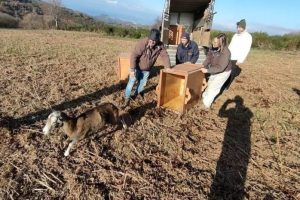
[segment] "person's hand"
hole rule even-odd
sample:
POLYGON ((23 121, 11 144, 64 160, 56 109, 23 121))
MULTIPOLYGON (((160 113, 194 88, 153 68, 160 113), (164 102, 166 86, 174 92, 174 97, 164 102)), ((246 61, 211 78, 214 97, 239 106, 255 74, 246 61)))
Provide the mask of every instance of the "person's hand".
POLYGON ((129 75, 131 79, 132 78, 135 78, 135 72, 134 71, 130 71, 129 75))
POLYGON ((203 73, 207 73, 209 71, 205 68, 200 68, 200 69, 203 73))
POLYGON ((169 67, 164 69, 166 70, 164 71, 168 71, 166 72, 173 70, 169 67))

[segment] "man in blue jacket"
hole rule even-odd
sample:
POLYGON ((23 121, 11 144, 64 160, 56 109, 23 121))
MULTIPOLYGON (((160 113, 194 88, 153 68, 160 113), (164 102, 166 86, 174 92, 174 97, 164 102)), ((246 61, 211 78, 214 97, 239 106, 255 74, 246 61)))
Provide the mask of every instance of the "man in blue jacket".
POLYGON ((199 57, 199 51, 198 46, 195 42, 190 40, 190 36, 189 33, 184 32, 181 37, 181 44, 178 45, 176 55, 176 64, 180 64, 188 62, 195 64, 197 61, 199 57))

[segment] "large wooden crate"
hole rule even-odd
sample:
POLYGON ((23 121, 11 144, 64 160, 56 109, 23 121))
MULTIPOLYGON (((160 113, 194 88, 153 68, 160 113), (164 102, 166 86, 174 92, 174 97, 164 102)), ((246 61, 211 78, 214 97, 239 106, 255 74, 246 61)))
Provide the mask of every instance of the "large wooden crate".
POLYGON ((118 78, 120 82, 124 82, 128 81, 129 74, 130 62, 130 53, 121 53, 118 59, 118 65, 116 70, 117 72, 118 78))
POLYGON ((208 47, 210 46, 210 30, 208 29, 204 29, 202 26, 201 29, 194 31, 193 30, 192 36, 193 34, 193 39, 199 46, 203 46, 208 47))
POLYGON ((190 64, 181 64, 176 66, 169 70, 163 69, 160 74, 160 80, 157 89, 158 100, 157 106, 166 108, 182 114, 183 113, 195 105, 200 100, 202 90, 204 75, 200 69, 202 65, 190 64))

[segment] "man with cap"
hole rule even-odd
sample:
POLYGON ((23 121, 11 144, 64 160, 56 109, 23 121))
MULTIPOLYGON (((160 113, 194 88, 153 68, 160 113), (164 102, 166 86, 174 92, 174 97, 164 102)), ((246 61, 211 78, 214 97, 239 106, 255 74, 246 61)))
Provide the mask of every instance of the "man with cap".
POLYGON ((131 55, 130 62, 130 69, 129 80, 125 90, 125 102, 123 107, 127 107, 129 104, 132 88, 137 80, 137 86, 136 90, 134 94, 134 98, 140 95, 143 97, 143 90, 147 83, 151 68, 152 68, 156 61, 159 55, 163 62, 164 68, 170 68, 170 60, 167 52, 163 44, 160 40, 160 31, 156 29, 152 29, 148 37, 143 39, 137 43, 131 55))
POLYGON ((184 32, 181 37, 181 44, 178 45, 176 55, 176 64, 180 64, 189 62, 195 64, 197 61, 199 57, 199 51, 198 46, 195 42, 190 40, 190 36, 189 33, 185 32, 184 32))
POLYGON ((238 66, 242 64, 245 60, 250 50, 252 43, 252 36, 247 32, 246 27, 246 21, 247 20, 243 19, 238 22, 237 23, 237 33, 235 33, 230 43, 229 48, 229 49, 231 53, 232 69, 230 77, 227 81, 224 86, 227 90, 232 82, 233 82, 234 78, 238 76, 241 70, 238 66))

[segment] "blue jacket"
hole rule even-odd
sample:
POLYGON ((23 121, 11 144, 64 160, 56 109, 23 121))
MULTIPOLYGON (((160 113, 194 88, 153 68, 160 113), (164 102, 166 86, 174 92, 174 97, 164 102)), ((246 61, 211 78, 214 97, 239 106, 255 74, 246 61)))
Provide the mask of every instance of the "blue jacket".
POLYGON ((190 41, 187 47, 185 47, 182 43, 178 45, 176 55, 176 64, 181 64, 186 62, 190 62, 195 64, 197 61, 199 57, 199 51, 198 46, 194 41, 190 41))

